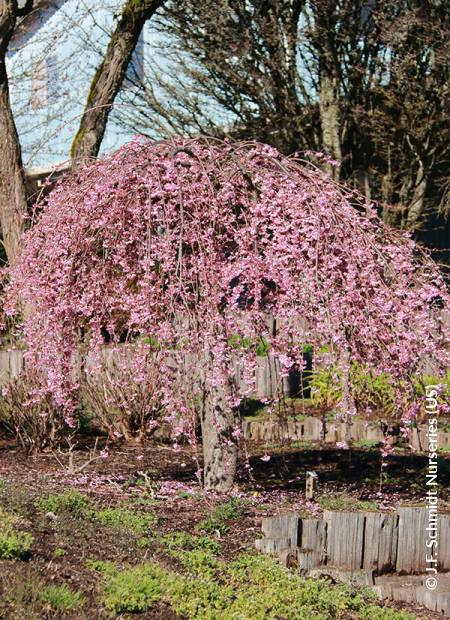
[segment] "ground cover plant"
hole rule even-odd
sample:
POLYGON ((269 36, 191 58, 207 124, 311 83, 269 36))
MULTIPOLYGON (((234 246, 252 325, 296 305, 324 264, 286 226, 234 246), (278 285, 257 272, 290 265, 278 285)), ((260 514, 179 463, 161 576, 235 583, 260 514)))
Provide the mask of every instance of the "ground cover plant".
MULTIPOLYGON (((445 365, 445 326, 441 310, 449 299, 437 267, 410 238, 383 225, 371 203, 352 190, 342 189, 313 165, 294 156, 285 158, 273 148, 258 144, 176 139, 152 143, 138 140, 68 176, 37 207, 35 226, 24 235, 24 250, 10 274, 9 311, 14 314, 18 298, 32 310, 23 325, 28 362, 42 369, 42 389, 30 389, 29 399, 34 405, 50 394, 68 430, 78 427, 80 381, 73 376, 73 351, 83 351, 80 375, 87 377, 91 397, 97 396, 95 373, 108 373, 108 361, 101 356, 105 344, 118 353, 117 361, 127 377, 131 368, 139 392, 123 394, 117 372, 109 377, 117 392, 105 391, 105 402, 115 412, 119 424, 112 424, 99 414, 111 439, 138 434, 135 420, 141 420, 144 435, 160 423, 162 407, 176 447, 183 436, 195 445, 199 423, 202 431, 203 462, 197 468, 206 488, 228 491, 235 482, 240 434, 239 405, 254 389, 257 358, 263 353, 277 357, 282 377, 303 366, 305 346, 314 348, 316 362, 328 363, 334 377, 341 377, 340 411, 344 417, 355 415, 358 397, 365 409, 379 416, 377 400, 360 399, 368 385, 372 395, 390 392, 389 416, 402 424, 405 433, 418 411, 411 376, 420 374, 429 361, 440 371, 445 365), (160 380, 149 390, 149 356, 160 380)), ((54 414, 43 407, 43 420, 54 414)))
POLYGON ((243 554, 228 564, 216 560, 210 551, 185 551, 183 566, 185 573, 181 575, 166 571, 155 565, 149 563, 122 570, 111 564, 90 562, 91 567, 104 575, 103 598, 105 607, 117 613, 143 611, 150 608, 158 600, 165 599, 176 613, 185 618, 203 620, 250 618, 257 620, 284 618, 288 620, 328 620, 353 617, 363 620, 375 620, 382 618, 393 620, 412 620, 412 616, 406 613, 380 609, 370 592, 353 590, 346 586, 333 586, 323 580, 308 580, 294 574, 270 558, 243 554))

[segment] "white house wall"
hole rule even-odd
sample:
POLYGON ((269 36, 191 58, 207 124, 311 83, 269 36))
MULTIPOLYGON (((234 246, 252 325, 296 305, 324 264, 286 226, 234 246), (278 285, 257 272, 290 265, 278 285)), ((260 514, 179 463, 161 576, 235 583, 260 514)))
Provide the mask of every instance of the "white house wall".
MULTIPOLYGON (((114 17, 120 14, 121 3, 116 0, 103 0, 99 2, 87 0, 56 0, 57 10, 52 14, 42 15, 39 24, 34 24, 33 30, 15 38, 10 48, 7 61, 12 106, 22 147, 25 166, 40 166, 68 160, 70 156, 70 147, 84 107, 93 75, 107 46, 110 33, 114 26, 114 17)), ((108 125, 102 146, 102 152, 113 150, 131 138, 131 134, 117 125, 112 118, 108 125)))

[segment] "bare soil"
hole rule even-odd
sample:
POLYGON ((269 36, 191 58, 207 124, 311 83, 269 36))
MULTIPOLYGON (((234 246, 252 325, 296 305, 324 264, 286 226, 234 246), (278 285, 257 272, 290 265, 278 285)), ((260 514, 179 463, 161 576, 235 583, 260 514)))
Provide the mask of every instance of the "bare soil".
MULTIPOLYGON (((38 618, 106 618, 99 606, 99 577, 85 565, 88 558, 114 561, 123 565, 152 558, 171 568, 175 564, 154 545, 141 549, 127 536, 119 536, 116 532, 73 520, 47 517, 33 508, 35 498, 71 488, 87 494, 97 506, 115 506, 125 501, 158 514, 158 531, 162 534, 175 531, 195 532, 197 524, 226 498, 212 493, 203 493, 196 477, 198 452, 186 446, 175 452, 170 445, 149 441, 142 444, 123 444, 110 447, 108 457, 99 459, 77 473, 70 473, 67 468, 68 455, 54 454, 26 455, 13 441, 1 440, 0 445, 0 478, 14 490, 6 501, 25 516, 24 528, 34 536, 33 553, 28 561, 0 561, 0 585, 5 589, 22 581, 38 588, 40 583, 68 583, 83 594, 88 601, 88 612, 59 615, 50 609, 26 616, 20 606, 0 612, 0 618, 23 620, 38 618), (64 555, 58 556, 57 549, 64 549, 64 555)), ((296 448, 287 445, 270 448, 270 461, 262 460, 266 447, 251 444, 242 455, 238 484, 234 494, 245 499, 245 511, 243 517, 229 522, 227 534, 222 537, 223 559, 232 559, 241 551, 252 549, 260 531, 261 517, 289 511, 319 515, 324 507, 338 498, 346 508, 358 507, 358 502, 370 502, 380 510, 392 510, 402 503, 420 503, 424 498, 426 457, 417 455, 396 454, 390 457, 381 493, 379 489, 380 460, 377 450, 359 450, 345 451, 319 446, 296 448), (319 493, 315 502, 307 502, 304 497, 305 472, 312 469, 318 472, 320 481, 319 493)), ((440 471, 441 509, 449 511, 450 459, 442 457, 440 471)), ((95 438, 81 438, 73 460, 79 468, 85 463, 95 438)), ((158 605, 150 611, 136 615, 140 618, 173 618, 173 613, 165 605, 158 605)), ((389 604, 415 613, 418 618, 433 620, 443 617, 419 607, 398 604, 389 604)))

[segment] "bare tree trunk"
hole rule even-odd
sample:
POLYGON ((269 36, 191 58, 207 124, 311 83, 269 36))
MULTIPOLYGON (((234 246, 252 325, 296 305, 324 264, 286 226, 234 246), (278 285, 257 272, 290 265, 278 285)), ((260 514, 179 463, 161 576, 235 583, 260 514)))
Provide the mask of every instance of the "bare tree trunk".
POLYGON ((0 0, 0 141, 1 145, 0 154, 0 224, 3 238, 3 242, 9 263, 13 265, 20 248, 20 241, 24 228, 27 209, 27 200, 23 167, 19 140, 10 104, 9 91, 5 60, 6 50, 15 27, 16 19, 18 12, 17 1, 9 0, 0 0))
MULTIPOLYGON (((326 153, 339 161, 342 159, 342 153, 340 135, 340 130, 338 80, 325 74, 320 78, 320 99, 319 104, 323 146, 326 153)), ((339 180, 339 168, 328 164, 326 168, 335 180, 339 180)))
POLYGON ((106 127, 109 114, 115 98, 121 87, 131 58, 145 23, 164 3, 164 0, 127 0, 115 30, 111 37, 104 59, 98 68, 93 79, 84 112, 78 132, 72 144, 71 157, 81 163, 97 156, 106 127))
POLYGON ((427 188, 427 178, 425 174, 423 163, 419 159, 419 168, 417 172, 413 195, 408 209, 406 225, 409 230, 413 230, 420 227, 423 224, 425 203, 424 200, 427 188))
MULTIPOLYGON (((221 492, 227 492, 233 488, 237 471, 238 453, 237 443, 232 433, 237 420, 234 412, 226 405, 221 388, 206 388, 203 403, 201 419, 202 440, 204 463, 204 473, 203 478, 205 488, 221 492)), ((205 371, 209 372, 207 365, 205 371)), ((208 383, 204 380, 204 385, 208 383)))
POLYGON ((350 358, 347 346, 346 345, 341 355, 341 362, 343 370, 342 377, 342 407, 344 414, 345 430, 344 439, 346 444, 350 447, 351 443, 351 427, 353 423, 351 412, 354 408, 354 403, 350 387, 350 358))

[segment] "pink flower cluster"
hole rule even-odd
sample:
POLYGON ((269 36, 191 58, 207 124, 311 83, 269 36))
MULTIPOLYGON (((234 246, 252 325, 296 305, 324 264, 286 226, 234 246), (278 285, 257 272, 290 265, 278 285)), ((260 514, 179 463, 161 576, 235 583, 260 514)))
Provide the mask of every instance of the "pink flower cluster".
POLYGON ((73 352, 81 346, 93 355, 106 340, 113 343, 143 339, 155 348, 165 408, 179 435, 191 432, 200 401, 212 389, 219 389, 231 408, 254 389, 257 344, 264 338, 272 354, 280 356, 284 372, 293 363, 301 367, 303 343, 329 347, 329 354, 341 368, 354 360, 392 375, 402 390, 412 373, 419 372, 426 360, 445 366, 445 334, 441 308, 449 300, 438 269, 408 236, 384 226, 372 206, 356 193, 342 188, 309 163, 280 155, 274 148, 258 144, 175 139, 159 142, 137 140, 62 180, 39 205, 37 223, 25 235, 23 252, 11 276, 8 293, 10 314, 15 312, 17 295, 33 310, 22 326, 33 362, 46 370, 48 383, 56 401, 70 410, 76 406, 76 384, 72 370, 73 352), (246 384, 245 391, 236 379, 237 366, 246 384))

